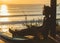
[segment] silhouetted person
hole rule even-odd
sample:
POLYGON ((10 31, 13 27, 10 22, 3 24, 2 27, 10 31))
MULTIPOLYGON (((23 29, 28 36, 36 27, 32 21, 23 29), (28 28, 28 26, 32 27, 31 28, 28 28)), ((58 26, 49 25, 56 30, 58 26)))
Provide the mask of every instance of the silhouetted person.
POLYGON ((50 29, 49 26, 50 22, 49 24, 49 18, 44 17, 43 28, 44 28, 43 32, 45 40, 46 39, 48 38, 49 30, 50 29))
POLYGON ((45 15, 43 22, 43 26, 44 30, 43 32, 45 40, 46 38, 47 40, 49 32, 51 23, 51 17, 50 12, 51 14, 50 9, 52 9, 48 6, 44 6, 43 15, 45 15))

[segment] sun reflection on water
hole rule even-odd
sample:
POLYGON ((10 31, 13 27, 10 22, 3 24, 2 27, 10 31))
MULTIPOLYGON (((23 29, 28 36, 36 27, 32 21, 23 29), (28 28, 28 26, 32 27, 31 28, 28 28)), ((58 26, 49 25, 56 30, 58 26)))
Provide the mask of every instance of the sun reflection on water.
POLYGON ((4 16, 8 16, 9 15, 8 10, 8 9, 7 5, 3 5, 5 4, 1 5, 1 14, 0 15, 4 16))
POLYGON ((2 32, 8 32, 8 29, 6 25, 2 25, 1 28, 2 28, 2 32))
MULTIPOLYGON (((9 15, 8 10, 8 9, 7 5, 3 4, 2 6, 1 4, 0 16, 8 16, 9 15)), ((0 22, 5 22, 9 21, 9 18, 0 18, 0 22)))
MULTIPOLYGON (((8 9, 7 5, 3 4, 2 6, 1 4, 0 12, 0 16, 8 16, 9 15, 8 10, 8 9)), ((9 18, 8 17, 4 18, 2 18, 4 17, 0 18, 0 22, 8 22, 9 20, 9 18)), ((4 26, 1 26, 3 32, 7 32, 8 30, 7 28, 6 30, 7 26, 6 25, 2 25, 4 26)))

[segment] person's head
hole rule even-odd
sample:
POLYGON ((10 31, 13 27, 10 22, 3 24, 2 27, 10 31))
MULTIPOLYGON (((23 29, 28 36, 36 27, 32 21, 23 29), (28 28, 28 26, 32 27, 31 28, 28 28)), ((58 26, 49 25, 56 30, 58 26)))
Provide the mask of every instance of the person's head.
POLYGON ((43 15, 47 16, 48 17, 50 15, 51 9, 49 6, 44 5, 43 15))

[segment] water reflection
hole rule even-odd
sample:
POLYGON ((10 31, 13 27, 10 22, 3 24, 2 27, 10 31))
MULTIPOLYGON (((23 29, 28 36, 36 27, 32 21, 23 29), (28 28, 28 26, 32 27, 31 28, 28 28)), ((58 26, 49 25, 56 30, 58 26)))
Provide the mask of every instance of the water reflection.
MULTIPOLYGON (((15 8, 16 10, 11 10, 10 7, 4 4, 4 5, 1 5, 1 10, 0 11, 1 14, 0 14, 1 16, 9 16, 9 15, 14 15, 14 14, 8 13, 9 11, 12 11, 12 13, 15 13, 15 12, 13 12, 14 11, 18 12, 19 11, 19 16, 21 12, 24 15, 24 14, 27 14, 28 15, 28 14, 33 14, 34 13, 34 14, 40 13, 40 11, 39 8, 42 8, 42 7, 39 7, 35 5, 34 6, 30 7, 27 6, 27 7, 25 6, 25 8, 22 6, 19 5, 19 9, 17 9, 18 8, 18 6, 14 5, 14 7, 13 8, 15 8), (16 9, 15 7, 17 7, 16 9), (28 9, 27 8, 28 7, 28 9), (23 12, 23 11, 25 11, 23 12), (34 7, 35 6, 35 7, 34 7), (21 7, 21 8, 20 8, 21 7), (33 7, 33 8, 32 8, 33 7), (10 10, 9 9, 10 9, 10 10), (21 11, 20 10, 21 10, 21 11), (29 12, 30 12, 30 13, 29 12)), ((22 20, 25 20, 25 16, 24 17, 6 17, 6 18, 4 18, 2 17, 2 18, 0 18, 0 22, 9 22, 9 21, 22 21, 22 20)), ((27 20, 33 20, 34 19, 34 20, 38 20, 38 17, 39 19, 43 19, 43 16, 37 16, 35 17, 35 16, 33 16, 31 17, 29 16, 27 17, 27 20)), ((8 28, 8 26, 5 25, 5 26, 3 25, 3 27, 4 27, 3 29, 3 32, 5 29, 4 28, 7 27, 8 28)), ((24 28, 21 28, 21 27, 24 27, 20 25, 20 27, 18 29, 24 29, 25 27, 24 28)), ((16 26, 15 27, 13 25, 14 29, 16 28, 16 26)), ((41 9, 41 12, 42 12, 42 9, 41 9)), ((6 29, 6 31, 8 30, 6 29)), ((16 25, 19 26, 19 25, 16 25)), ((17 13, 16 14, 17 15, 17 13)), ((11 7, 12 7, 12 6, 11 7)), ((11 25, 10 26, 11 26, 11 25)), ((2 27, 1 27, 2 28, 2 27)))
MULTIPOLYGON (((1 16, 8 16, 9 15, 7 5, 3 4, 2 6, 1 4, 0 15, 1 16)), ((0 22, 5 22, 9 21, 9 18, 8 17, 4 18, 2 18, 4 17, 0 18, 0 22)), ((3 32, 5 32, 9 30, 5 28, 8 28, 6 27, 8 26, 4 25, 2 26, 1 27, 3 32)))
POLYGON ((5 4, 1 5, 1 14, 0 15, 7 16, 9 15, 8 10, 8 9, 7 5, 3 5, 5 4))
POLYGON ((6 22, 10 20, 7 18, 0 18, 0 22, 6 22))

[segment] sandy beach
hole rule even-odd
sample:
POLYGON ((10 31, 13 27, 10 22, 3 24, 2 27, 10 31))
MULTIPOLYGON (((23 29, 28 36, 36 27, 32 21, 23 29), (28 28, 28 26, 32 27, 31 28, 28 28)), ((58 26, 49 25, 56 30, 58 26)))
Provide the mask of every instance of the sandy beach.
POLYGON ((8 42, 0 37, 0 43, 10 43, 8 42))

